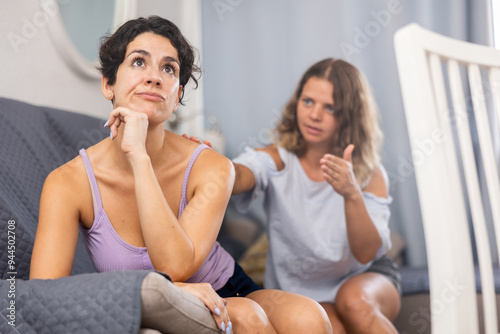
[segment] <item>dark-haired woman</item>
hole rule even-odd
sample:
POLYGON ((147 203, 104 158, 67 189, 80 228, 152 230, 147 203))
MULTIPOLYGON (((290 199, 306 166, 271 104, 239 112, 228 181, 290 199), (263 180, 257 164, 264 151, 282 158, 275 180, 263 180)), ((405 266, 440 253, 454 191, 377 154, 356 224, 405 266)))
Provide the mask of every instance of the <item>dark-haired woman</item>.
MULTIPOLYGON (((199 145, 164 129, 165 122, 182 102, 184 88, 190 79, 196 81, 197 68, 193 49, 174 24, 158 16, 128 21, 104 40, 100 50, 103 95, 112 102, 113 108, 106 123, 110 130, 110 137, 85 150, 81 149, 79 156, 52 172, 45 181, 40 203, 40 215, 31 264, 30 278, 55 278, 70 275, 79 231, 81 231, 88 251, 98 271, 123 270, 156 270, 168 273, 174 282, 203 283, 194 295, 201 298, 212 312, 221 330, 229 333, 233 327, 237 333, 302 333, 306 332, 327 333, 331 330, 326 314, 316 302, 302 296, 275 291, 263 291, 244 274, 231 257, 216 241, 217 236, 233 184, 234 170, 229 160, 203 145, 199 145)), ((189 285, 178 283, 192 293, 189 285)))
POLYGON ((277 130, 278 138, 277 143, 261 149, 250 149, 234 160, 236 175, 233 192, 236 206, 244 212, 252 200, 260 193, 265 193, 269 245, 264 286, 305 295, 321 303, 329 315, 335 333, 398 333, 391 322, 400 310, 400 278, 394 263, 383 254, 390 248, 389 218, 390 214, 387 176, 379 158, 379 149, 382 136, 377 119, 377 109, 364 76, 352 65, 342 60, 326 59, 315 64, 306 71, 287 105, 277 130))

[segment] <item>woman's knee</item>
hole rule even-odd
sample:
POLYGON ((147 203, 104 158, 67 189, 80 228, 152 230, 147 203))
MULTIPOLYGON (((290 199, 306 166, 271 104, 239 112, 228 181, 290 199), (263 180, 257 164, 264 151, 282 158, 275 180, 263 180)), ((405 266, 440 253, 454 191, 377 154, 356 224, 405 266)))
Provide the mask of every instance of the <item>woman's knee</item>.
POLYGON ((331 324, 325 311, 320 304, 309 298, 301 295, 275 290, 261 290, 251 294, 251 298, 260 304, 265 311, 277 332, 282 333, 332 333, 331 324))
POLYGON ((253 333, 257 332, 268 333, 275 333, 271 324, 265 312, 260 305, 251 299, 238 297, 236 298, 228 298, 229 302, 227 309, 235 333, 253 333))
POLYGON ((335 309, 338 316, 343 322, 356 323, 370 322, 372 318, 376 316, 376 306, 374 302, 370 297, 363 289, 355 288, 351 286, 340 287, 335 300, 335 309))
POLYGON ((373 273, 365 273, 353 277, 343 284, 338 291, 335 303, 335 308, 339 317, 343 320, 351 320, 360 323, 368 323, 376 317, 385 317, 388 319, 394 319, 399 311, 400 303, 399 293, 392 283, 385 277, 379 274, 373 273))
POLYGON ((304 333, 308 332, 313 333, 332 333, 332 326, 329 318, 324 308, 320 304, 313 300, 309 298, 303 297, 301 303, 303 307, 298 313, 302 318, 301 325, 297 327, 299 327, 298 333, 304 333))

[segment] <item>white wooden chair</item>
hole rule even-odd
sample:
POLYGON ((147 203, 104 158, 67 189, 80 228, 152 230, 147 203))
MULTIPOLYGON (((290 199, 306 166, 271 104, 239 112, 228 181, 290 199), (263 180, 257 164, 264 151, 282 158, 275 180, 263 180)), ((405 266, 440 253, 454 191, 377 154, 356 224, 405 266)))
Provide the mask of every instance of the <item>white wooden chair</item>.
POLYGON ((471 236, 469 220, 473 228, 480 274, 484 322, 481 326, 487 334, 499 334, 489 235, 485 217, 485 192, 489 198, 494 225, 496 244, 500 246, 500 194, 499 171, 491 134, 498 133, 500 125, 500 50, 456 40, 431 32, 415 24, 411 24, 397 31, 395 38, 395 50, 413 159, 419 199, 423 220, 429 271, 432 324, 432 333, 461 333, 468 334, 479 333, 480 321, 478 314, 471 236), (478 171, 484 175, 486 187, 479 182, 478 171), (471 129, 470 116, 475 117, 476 129, 471 129), (475 146, 472 134, 476 132, 479 144, 475 146))

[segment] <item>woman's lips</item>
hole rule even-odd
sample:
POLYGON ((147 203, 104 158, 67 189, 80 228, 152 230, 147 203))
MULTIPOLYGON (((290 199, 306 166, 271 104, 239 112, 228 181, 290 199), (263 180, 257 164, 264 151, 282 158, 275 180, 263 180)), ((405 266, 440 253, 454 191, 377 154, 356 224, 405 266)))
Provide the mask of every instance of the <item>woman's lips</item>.
POLYGON ((147 100, 154 101, 163 101, 164 99, 164 98, 161 94, 153 92, 143 92, 136 94, 143 98, 147 100))
POLYGON ((306 125, 305 127, 307 132, 311 134, 316 135, 320 134, 323 131, 320 129, 315 127, 309 126, 306 125))

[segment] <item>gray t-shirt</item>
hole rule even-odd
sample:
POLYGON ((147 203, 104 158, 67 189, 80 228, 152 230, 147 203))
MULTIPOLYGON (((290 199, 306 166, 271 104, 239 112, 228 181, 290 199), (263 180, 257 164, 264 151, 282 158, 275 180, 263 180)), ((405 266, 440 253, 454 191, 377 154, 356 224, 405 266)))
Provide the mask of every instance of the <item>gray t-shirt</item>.
MULTIPOLYGON (((249 148, 233 161, 246 166, 252 170, 256 183, 254 191, 233 196, 233 200, 237 209, 241 212, 247 211, 252 200, 261 194, 265 195, 264 204, 267 217, 267 227, 269 239, 269 246, 264 284, 266 288, 279 289, 304 295, 320 302, 333 302, 339 287, 345 279, 366 269, 370 263, 364 265, 358 262, 350 251, 347 239, 343 197, 334 191, 326 181, 320 182, 312 181, 304 171, 296 155, 278 146, 279 154, 286 167, 278 172, 275 162, 269 154, 249 148)), ((363 195, 367 210, 381 237, 383 244, 377 256, 384 254, 391 246, 389 226, 391 196, 383 199, 365 191, 363 195)), ((387 184, 388 180, 385 170, 381 167, 387 184)))

